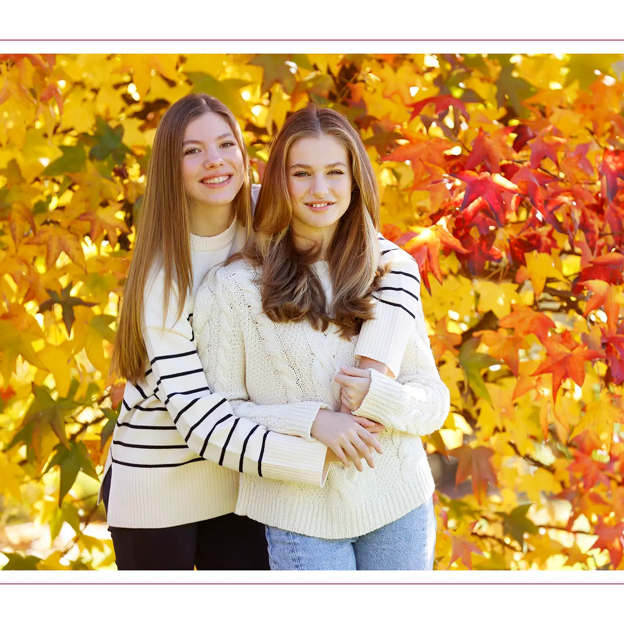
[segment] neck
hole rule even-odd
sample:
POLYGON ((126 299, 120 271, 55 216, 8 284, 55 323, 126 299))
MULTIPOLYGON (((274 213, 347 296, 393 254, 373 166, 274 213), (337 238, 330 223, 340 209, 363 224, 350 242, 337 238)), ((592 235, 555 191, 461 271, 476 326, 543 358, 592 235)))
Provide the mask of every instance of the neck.
POLYGON ((319 256, 319 260, 327 260, 327 253, 336 228, 333 228, 325 228, 303 233, 304 232, 298 233, 294 230, 294 242, 297 249, 301 251, 306 251, 317 245, 321 245, 321 252, 319 256))
POLYGON ((220 207, 209 207, 198 205, 194 206, 192 215, 191 230, 192 234, 205 237, 218 235, 226 230, 231 224, 234 217, 233 208, 231 204, 220 207))

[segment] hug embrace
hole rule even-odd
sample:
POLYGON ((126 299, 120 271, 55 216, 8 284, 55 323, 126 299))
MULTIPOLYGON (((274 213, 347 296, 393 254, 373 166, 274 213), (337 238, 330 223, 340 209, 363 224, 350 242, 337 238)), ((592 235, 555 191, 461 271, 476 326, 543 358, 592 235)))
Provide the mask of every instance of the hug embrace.
POLYGON ((240 127, 229 110, 212 96, 196 94, 180 99, 164 114, 155 136, 132 263, 125 290, 113 360, 116 371, 128 380, 105 468, 102 492, 119 569, 431 570, 435 543, 434 482, 420 437, 440 429, 449 411, 449 393, 438 373, 428 339, 421 302, 418 266, 411 256, 379 235, 379 197, 373 169, 358 132, 336 111, 310 105, 290 115, 274 139, 261 188, 254 184, 240 127))

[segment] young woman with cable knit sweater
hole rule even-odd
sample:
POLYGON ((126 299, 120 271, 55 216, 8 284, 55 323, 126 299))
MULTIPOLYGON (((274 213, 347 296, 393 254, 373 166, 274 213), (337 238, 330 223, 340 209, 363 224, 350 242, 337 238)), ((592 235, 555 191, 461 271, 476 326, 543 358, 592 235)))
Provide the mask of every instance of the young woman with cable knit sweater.
MULTIPOLYGON (((435 539, 435 521, 432 506, 434 483, 420 436, 435 432, 443 423, 449 410, 449 393, 438 374, 427 335, 417 288, 399 304, 392 296, 401 288, 389 283, 394 268, 380 265, 378 245, 379 199, 373 170, 359 135, 342 115, 332 110, 310 106, 289 116, 272 147, 253 221, 254 235, 238 258, 210 272, 196 295, 194 315, 199 354, 210 386, 228 400, 235 417, 248 419, 278 433, 323 442, 336 454, 324 486, 259 478, 250 472, 241 476, 236 512, 265 524, 271 569, 411 570, 432 568, 435 539), (393 347, 402 355, 389 366, 396 379, 372 369, 355 369, 358 334, 362 338, 371 319, 390 308, 397 324, 412 320, 393 347), (377 422, 382 454, 348 465, 354 449, 364 446, 358 438, 336 433, 346 415, 334 412, 343 400, 355 417, 377 422)), ((399 249, 384 241, 383 256, 399 249)))
MULTIPOLYGON (((373 462, 372 449, 381 448, 374 436, 379 426, 366 419, 337 413, 331 431, 321 430, 328 411, 319 416, 317 441, 308 436, 284 435, 249 410, 235 418, 225 395, 207 383, 196 349, 193 314, 194 296, 207 271, 242 249, 250 230, 253 204, 258 188, 252 189, 249 162, 240 128, 231 112, 214 97, 193 93, 172 104, 159 123, 152 149, 134 251, 120 316, 113 360, 115 370, 128 380, 105 467, 102 491, 119 569, 269 569, 264 526, 235 513, 240 473, 252 476, 259 482, 302 484, 320 492, 327 468, 328 444, 345 460, 373 462)), ((391 270, 380 284, 391 289, 385 298, 394 303, 363 324, 357 349, 364 365, 397 371, 403 354, 400 336, 410 330, 415 320, 403 312, 418 274, 410 256, 382 239, 378 245, 391 270)), ((277 422, 314 418, 322 403, 317 400, 262 412, 277 422)), ((219 344, 219 357, 230 358, 228 345, 219 344)))

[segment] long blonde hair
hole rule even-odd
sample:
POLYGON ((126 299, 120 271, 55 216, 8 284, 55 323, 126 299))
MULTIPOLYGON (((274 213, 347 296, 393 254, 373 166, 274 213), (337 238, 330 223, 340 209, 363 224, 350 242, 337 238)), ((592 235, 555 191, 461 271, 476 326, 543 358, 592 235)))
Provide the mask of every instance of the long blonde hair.
POLYGON ((184 134, 189 123, 208 112, 220 115, 229 125, 243 154, 245 175, 243 185, 233 202, 234 218, 249 231, 251 220, 251 207, 250 202, 251 182, 248 156, 240 128, 230 110, 214 97, 204 94, 190 94, 177 101, 166 111, 157 129, 147 171, 146 189, 137 226, 137 236, 120 314, 111 367, 113 371, 135 383, 143 377, 148 363, 148 357, 143 338, 141 322, 144 303, 144 293, 149 273, 157 260, 161 259, 165 282, 163 308, 163 314, 166 318, 169 305, 169 296, 174 280, 178 295, 178 317, 182 314, 188 294, 192 287, 193 276, 190 245, 192 202, 185 188, 182 172, 183 146, 184 134))
POLYGON ((252 263, 262 266, 261 287, 263 310, 274 322, 296 321, 307 318, 316 329, 326 330, 330 321, 339 325, 343 338, 358 333, 363 321, 373 318, 373 302, 371 296, 383 271, 379 267, 377 232, 379 224, 379 197, 375 175, 361 138, 345 117, 333 110, 310 105, 290 115, 272 144, 253 221, 254 236, 249 241, 243 253, 252 263), (297 248, 292 231, 292 205, 288 189, 287 170, 288 152, 294 142, 302 138, 330 136, 342 143, 348 152, 353 181, 353 190, 349 207, 340 220, 327 251, 327 258, 333 286, 333 303, 329 311, 323 287, 310 265, 320 257, 321 245, 304 250, 297 248))

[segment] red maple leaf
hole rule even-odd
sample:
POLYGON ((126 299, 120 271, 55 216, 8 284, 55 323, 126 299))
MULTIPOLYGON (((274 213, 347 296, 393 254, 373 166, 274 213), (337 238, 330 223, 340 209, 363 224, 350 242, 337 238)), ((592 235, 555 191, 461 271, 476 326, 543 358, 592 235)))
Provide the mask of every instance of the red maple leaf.
POLYGON ((516 134, 516 137, 513 142, 513 148, 516 152, 520 152, 523 147, 532 139, 537 136, 536 132, 529 126, 524 124, 520 124, 512 128, 512 132, 516 134))
POLYGON ((496 474, 491 463, 491 458, 494 453, 492 449, 482 446, 475 447, 474 449, 467 445, 464 445, 449 451, 449 454, 457 458, 458 462, 456 477, 456 486, 471 478, 473 492, 479 503, 481 503, 484 495, 486 494, 488 482, 495 485, 497 484, 497 479, 496 474))
POLYGON ((624 254, 616 252, 609 252, 598 257, 591 261, 590 265, 582 270, 572 291, 576 294, 580 293, 580 284, 589 280, 601 280, 613 284, 621 284, 624 280, 624 254))
POLYGON ((585 307, 584 316, 586 317, 593 311, 602 306, 604 309, 608 322, 608 326, 611 330, 615 330, 619 312, 619 306, 615 301, 612 286, 607 282, 600 280, 588 280, 579 284, 579 285, 590 290, 594 293, 588 301, 585 307))
POLYGON ((624 524, 621 520, 614 525, 607 525, 602 518, 599 518, 598 523, 594 530, 599 537, 597 541, 593 544, 592 548, 598 548, 608 550, 614 568, 618 567, 622 558, 624 550, 624 524))
MULTIPOLYGON (((604 467, 605 465, 592 459, 591 452, 587 453, 569 446, 569 450, 575 459, 567 466, 567 470, 572 474, 576 475, 580 484, 586 489, 591 489, 599 482, 609 487, 609 479, 604 473, 604 467)), ((576 438, 585 437, 589 432, 585 432, 576 438)), ((600 440, 596 447, 600 448, 600 440)))
POLYGON ((531 152, 530 163, 531 167, 535 169, 539 167, 543 158, 548 158, 558 166, 557 150, 568 141, 564 138, 545 134, 537 137, 531 144, 531 152))
POLYGON ((624 335, 615 332, 605 328, 601 327, 602 339, 602 346, 604 346, 606 358, 609 363, 609 370, 614 382, 618 384, 624 382, 624 335))
POLYGON ((502 227, 506 220, 506 215, 505 204, 502 195, 503 190, 518 193, 521 191, 516 185, 497 173, 491 174, 487 172, 477 173, 470 171, 453 174, 451 174, 467 184, 461 209, 467 208, 471 204, 478 198, 483 198, 490 208, 498 226, 502 227))
POLYGON ((501 161, 508 160, 515 158, 515 152, 506 142, 507 135, 512 131, 512 127, 504 127, 489 136, 480 128, 479 133, 473 143, 473 149, 465 164, 465 169, 475 169, 479 164, 483 164, 487 170, 493 173, 500 173, 501 169, 501 161))
POLYGON ((605 149, 602 161, 599 167, 600 172, 605 176, 606 182, 606 194, 609 201, 613 200, 618 190, 618 179, 624 180, 624 150, 611 150, 605 149))
POLYGON ((534 310, 528 306, 522 304, 512 303, 513 312, 500 320, 499 327, 513 328, 516 334, 522 336, 532 333, 536 336, 543 342, 548 338, 549 330, 555 328, 555 324, 553 320, 545 314, 534 310))
POLYGON ((424 107, 432 103, 435 105, 435 113, 437 114, 444 110, 445 110, 452 106, 461 110, 465 118, 469 119, 469 114, 466 109, 464 104, 461 100, 449 95, 445 95, 441 96, 435 96, 424 99, 412 104, 406 106, 413 109, 410 117, 410 121, 415 117, 420 114, 424 107))
POLYGON ((572 338, 570 333, 566 330, 559 341, 553 338, 542 340, 547 352, 547 358, 532 375, 536 376, 547 373, 552 373, 553 399, 556 399, 562 381, 569 378, 573 380, 578 386, 582 386, 585 379, 585 361, 601 358, 605 355, 595 350, 588 349, 586 345, 577 343, 572 338))
POLYGON ((424 229, 418 234, 411 232, 404 234, 396 240, 397 245, 405 245, 405 248, 417 261, 423 282, 429 293, 431 293, 428 277, 430 271, 437 279, 442 284, 442 275, 439 265, 439 258, 442 245, 459 253, 468 253, 467 249, 462 246, 459 240, 454 237, 444 226, 445 222, 443 217, 436 225, 424 229))
POLYGON ((483 557, 483 553, 477 545, 468 540, 449 531, 445 531, 445 534, 451 539, 451 558, 449 564, 449 568, 458 558, 467 568, 472 570, 472 561, 471 552, 483 557))

